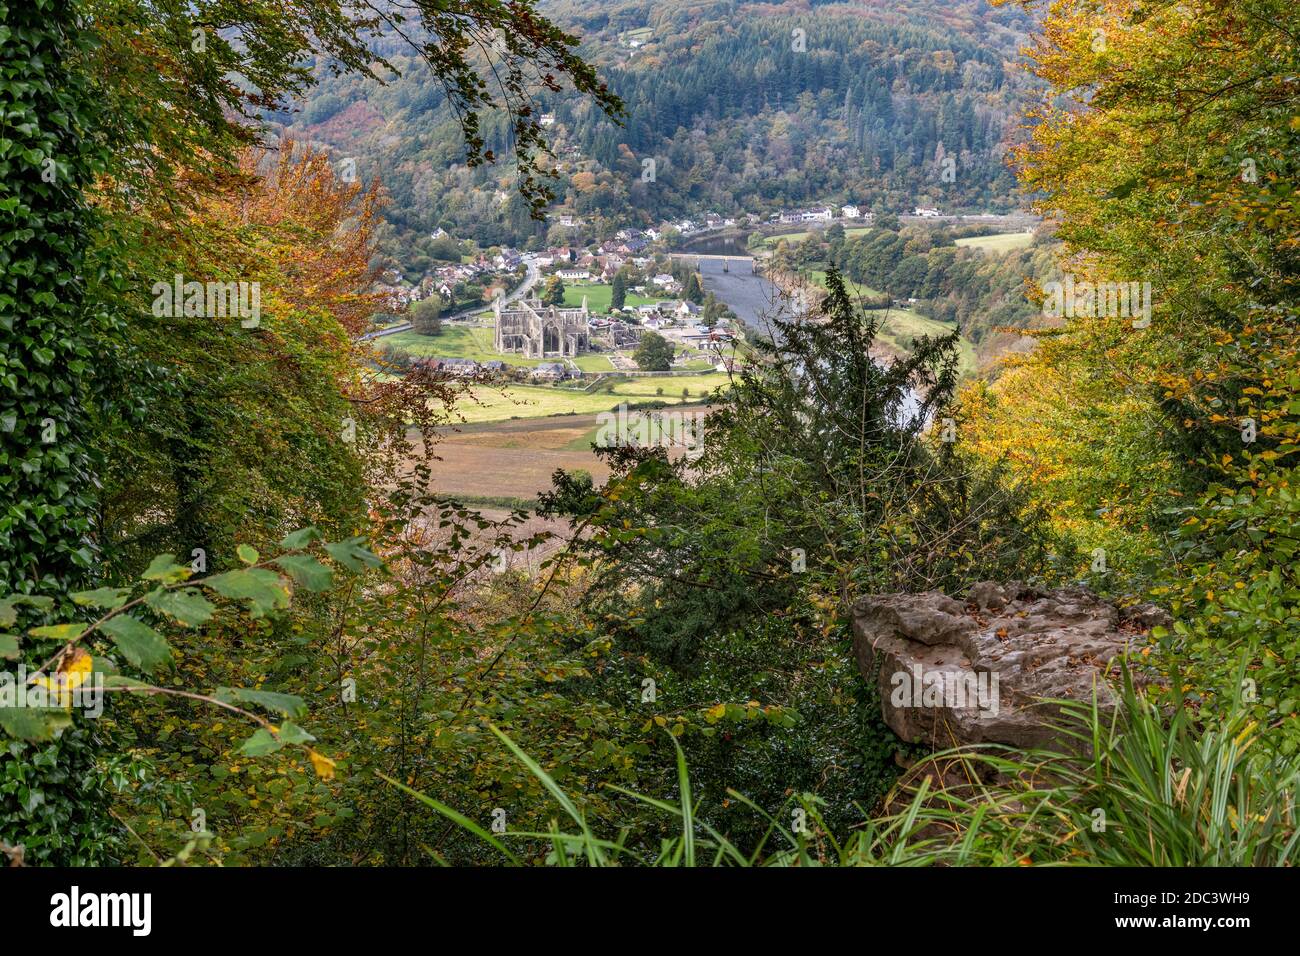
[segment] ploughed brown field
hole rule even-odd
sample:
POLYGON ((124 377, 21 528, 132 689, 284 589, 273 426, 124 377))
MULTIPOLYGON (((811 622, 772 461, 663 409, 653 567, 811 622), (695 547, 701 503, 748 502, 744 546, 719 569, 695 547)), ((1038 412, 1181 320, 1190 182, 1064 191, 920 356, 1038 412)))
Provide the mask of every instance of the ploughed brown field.
POLYGON ((586 445, 594 439, 597 423, 595 415, 569 415, 450 427, 441 430, 442 439, 434 450, 441 459, 432 465, 434 488, 439 494, 530 499, 551 487, 551 476, 557 468, 589 470, 598 483, 608 477, 608 471, 586 445))
MULTIPOLYGON (((596 414, 579 414, 447 427, 441 430, 442 439, 435 450, 441 460, 434 463, 432 470, 434 488, 439 494, 530 500, 551 487, 551 477, 556 469, 587 470, 599 486, 609 475, 608 467, 590 450, 598 428, 596 414)), ((678 411, 695 411, 692 407, 674 409, 678 411)))

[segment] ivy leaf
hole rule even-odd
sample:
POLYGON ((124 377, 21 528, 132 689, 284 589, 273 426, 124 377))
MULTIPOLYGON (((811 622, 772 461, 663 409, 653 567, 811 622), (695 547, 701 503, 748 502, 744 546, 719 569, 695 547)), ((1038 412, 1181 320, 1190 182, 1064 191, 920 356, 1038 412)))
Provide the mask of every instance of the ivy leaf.
POLYGON ((259 728, 240 748, 239 752, 248 756, 260 756, 275 752, 284 746, 283 742, 265 728, 259 728))
POLYGON ((295 695, 250 689, 220 687, 214 694, 215 699, 228 703, 248 703, 256 705, 289 718, 299 718, 307 714, 307 707, 303 699, 295 695))
POLYGON ((325 549, 333 559, 349 570, 355 572, 362 572, 367 566, 376 567, 381 564, 380 559, 364 547, 364 537, 355 537, 344 541, 324 544, 325 549))
POLYGON ((307 547, 314 541, 323 539, 321 533, 314 527, 310 526, 290 533, 281 540, 280 547, 286 550, 299 550, 307 547))
POLYGON ((155 557, 141 577, 144 580, 155 580, 166 584, 179 582, 189 577, 191 573, 190 569, 176 564, 174 555, 168 554, 163 554, 155 557))
POLYGON ((297 584, 313 592, 321 592, 329 589, 332 583, 332 571, 310 555, 300 554, 296 555, 283 555, 274 562, 285 570, 297 584))
POLYGON ((204 583, 219 594, 230 599, 247 601, 251 606, 251 615, 256 619, 274 610, 287 607, 289 603, 289 595, 280 576, 271 571, 261 568, 248 568, 231 571, 211 577, 204 583))
POLYGON ((142 670, 151 671, 164 664, 169 664, 171 660, 171 649, 163 637, 144 623, 127 614, 106 620, 99 628, 111 637, 128 661, 142 670))
POLYGON ((62 731, 72 723, 71 713, 58 708, 0 707, 0 726, 11 736, 30 742, 44 742, 57 738, 62 731))
POLYGON ((209 621, 217 610, 196 588, 187 588, 179 590, 168 590, 159 588, 145 597, 145 603, 154 610, 176 621, 184 626, 193 627, 201 626, 209 621))
POLYGON ((47 596, 13 595, 0 600, 0 626, 11 626, 16 623, 17 617, 16 608, 21 605, 28 605, 40 610, 49 610, 53 605, 53 600, 47 596))
POLYGON ((121 607, 126 601, 131 589, 125 588, 102 587, 90 591, 74 592, 70 596, 74 603, 79 606, 100 608, 110 610, 115 610, 121 607))
POLYGON ((236 550, 237 556, 247 565, 253 565, 257 563, 260 556, 257 550, 246 544, 239 544, 236 550))

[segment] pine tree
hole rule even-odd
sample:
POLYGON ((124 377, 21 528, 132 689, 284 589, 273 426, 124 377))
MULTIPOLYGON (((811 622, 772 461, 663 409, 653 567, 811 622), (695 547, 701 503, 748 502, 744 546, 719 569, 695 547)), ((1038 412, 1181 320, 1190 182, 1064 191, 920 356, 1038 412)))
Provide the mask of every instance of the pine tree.
POLYGON ((611 309, 621 309, 625 306, 627 283, 625 273, 621 270, 613 277, 611 297, 611 309))

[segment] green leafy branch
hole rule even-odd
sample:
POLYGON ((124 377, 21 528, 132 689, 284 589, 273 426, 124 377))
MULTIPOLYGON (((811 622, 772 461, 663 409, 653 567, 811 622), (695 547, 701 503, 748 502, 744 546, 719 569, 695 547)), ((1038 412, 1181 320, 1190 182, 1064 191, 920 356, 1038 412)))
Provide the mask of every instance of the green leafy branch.
MULTIPOLYGON (((382 564, 359 536, 338 542, 325 542, 317 529, 308 527, 288 534, 280 543, 283 553, 265 560, 252 546, 240 545, 236 551, 243 567, 199 578, 170 554, 156 556, 139 578, 152 588, 135 595, 138 586, 98 588, 69 595, 75 605, 104 612, 94 621, 42 625, 28 629, 27 637, 61 642, 61 646, 27 679, 27 685, 51 687, 55 674, 64 687, 78 688, 98 669, 106 691, 180 697, 222 708, 258 725, 257 731, 244 744, 240 752, 255 757, 292 745, 304 748, 320 776, 333 776, 333 762, 310 747, 315 738, 295 722, 306 714, 306 704, 295 695, 243 688, 219 688, 212 693, 163 687, 108 671, 111 662, 91 657, 84 646, 97 637, 107 638, 130 665, 143 673, 155 672, 172 664, 174 651, 167 639, 136 613, 146 608, 161 620, 186 629, 206 626, 219 610, 208 595, 241 604, 255 620, 289 608, 292 585, 314 593, 328 590, 334 583, 334 571, 310 551, 316 544, 331 561, 353 574, 382 564), (240 704, 254 705, 284 717, 279 725, 240 704)), ((0 728, 10 735, 29 741, 51 740, 71 724, 71 713, 58 708, 0 706, 0 728)), ((13 627, 23 604, 45 612, 54 606, 50 598, 14 595, 0 599, 0 627, 13 627)), ((0 633, 0 658, 16 659, 20 654, 20 636, 0 633)))

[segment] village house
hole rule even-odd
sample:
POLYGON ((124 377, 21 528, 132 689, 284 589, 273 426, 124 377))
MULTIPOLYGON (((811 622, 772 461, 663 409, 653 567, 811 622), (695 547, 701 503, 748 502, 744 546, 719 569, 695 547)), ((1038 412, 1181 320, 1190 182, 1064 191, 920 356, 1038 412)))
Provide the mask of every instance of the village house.
POLYGON ((927 207, 916 207, 914 210, 914 215, 923 218, 936 218, 941 216, 940 211, 936 209, 927 207))
POLYGON ((532 370, 531 377, 536 380, 547 381, 559 381, 568 378, 568 369, 561 363, 541 363, 532 370))
POLYGON ((861 211, 858 205, 852 204, 846 204, 841 207, 841 214, 843 218, 848 218, 855 219, 860 217, 861 211))
POLYGON ((563 268, 554 273, 563 280, 570 281, 585 281, 591 279, 591 274, 589 270, 576 268, 563 268))
POLYGON ((427 360, 427 366, 435 370, 457 377, 469 377, 478 373, 479 369, 478 363, 471 359, 455 357, 445 357, 441 358, 434 358, 427 360))

